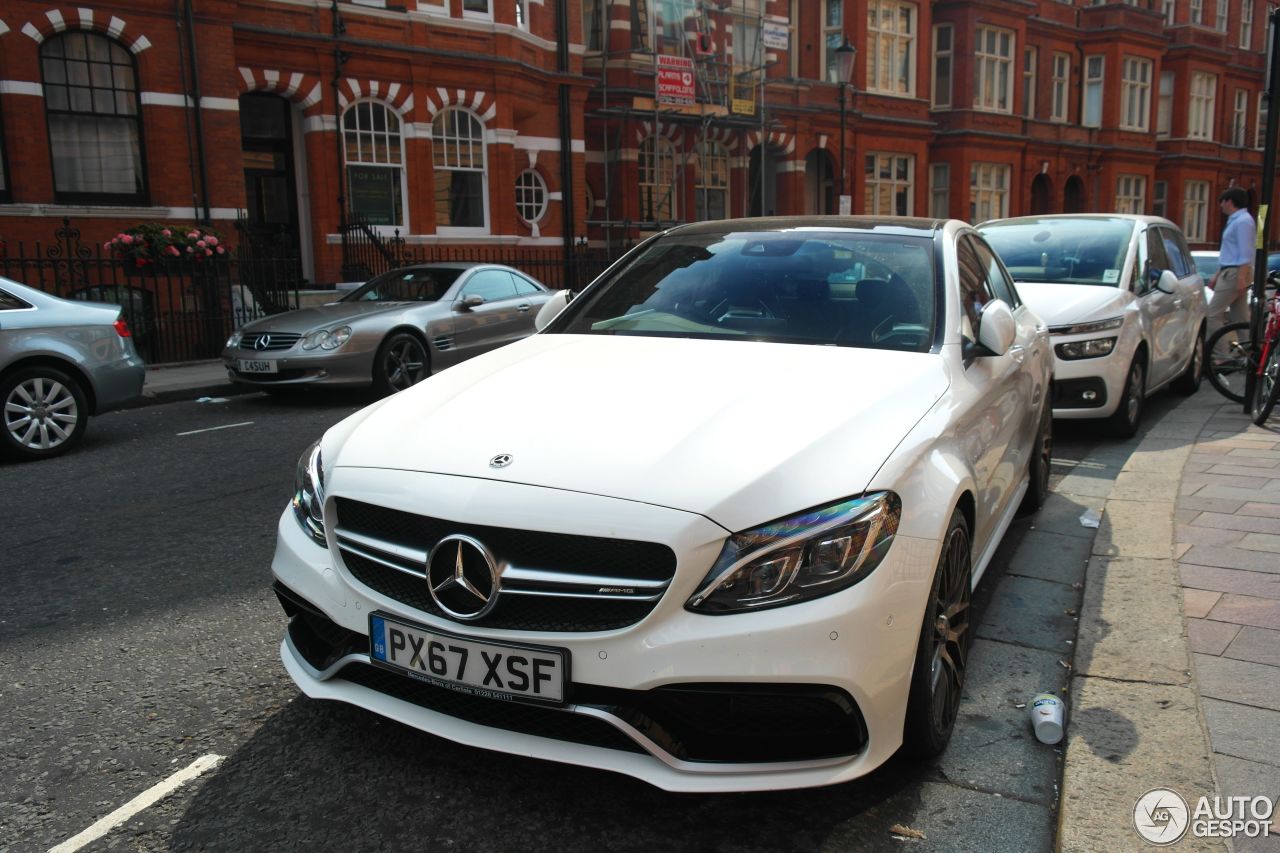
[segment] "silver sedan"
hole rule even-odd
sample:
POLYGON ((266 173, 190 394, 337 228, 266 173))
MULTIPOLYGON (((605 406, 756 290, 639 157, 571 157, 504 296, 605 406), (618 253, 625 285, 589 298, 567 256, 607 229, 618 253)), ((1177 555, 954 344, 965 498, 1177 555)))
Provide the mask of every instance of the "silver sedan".
POLYGON ((499 265, 475 263, 436 263, 397 269, 374 278, 336 302, 267 317, 248 324, 229 338, 222 356, 231 379, 270 391, 313 384, 373 386, 385 394, 407 388, 437 371, 533 333, 535 316, 553 292, 518 270, 499 265))
POLYGON ((29 461, 58 455, 72 448, 82 437, 90 416, 119 408, 141 395, 146 369, 136 350, 118 304, 66 300, 0 277, 0 402, 3 406, 3 427, 0 431, 0 454, 29 461))

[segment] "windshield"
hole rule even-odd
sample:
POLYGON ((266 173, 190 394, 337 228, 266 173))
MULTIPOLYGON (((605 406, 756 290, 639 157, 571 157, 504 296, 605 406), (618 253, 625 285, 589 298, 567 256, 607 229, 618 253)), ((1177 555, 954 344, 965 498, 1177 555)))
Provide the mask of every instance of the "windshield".
POLYGON ((979 230, 999 255, 1017 282, 1047 282, 1096 285, 1112 287, 1120 286, 1126 256, 1135 224, 1133 220, 1045 218, 1031 221, 1014 221, 984 225, 979 230))
POLYGON ((394 270, 371 279, 359 288, 342 298, 342 302, 366 301, 377 302, 402 302, 406 301, 427 302, 437 301, 443 297, 453 283, 463 272, 463 268, 419 268, 394 270))
POLYGON ((1211 277, 1219 269, 1219 257, 1217 253, 1207 254, 1193 253, 1193 260, 1200 275, 1206 279, 1211 277))
POLYGON ((869 347, 924 352, 930 348, 933 336, 935 289, 932 239, 925 237, 900 237, 843 231, 797 229, 773 232, 675 233, 649 244, 622 269, 575 300, 548 331, 556 333, 659 336, 869 347))

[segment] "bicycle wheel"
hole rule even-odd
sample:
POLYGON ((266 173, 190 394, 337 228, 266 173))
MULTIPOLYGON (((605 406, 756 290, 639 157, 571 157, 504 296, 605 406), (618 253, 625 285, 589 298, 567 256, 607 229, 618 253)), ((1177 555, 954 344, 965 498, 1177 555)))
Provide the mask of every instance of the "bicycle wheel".
POLYGON ((1206 376, 1213 387, 1228 399, 1241 403, 1245 402, 1246 377, 1253 366, 1253 350, 1249 322, 1227 324, 1214 332, 1206 342, 1206 376))
POLYGON ((1280 341, 1272 341, 1270 350, 1264 364, 1255 381, 1251 405, 1251 419, 1255 425, 1263 425, 1270 416, 1280 394, 1280 386, 1278 382, 1280 371, 1280 341))

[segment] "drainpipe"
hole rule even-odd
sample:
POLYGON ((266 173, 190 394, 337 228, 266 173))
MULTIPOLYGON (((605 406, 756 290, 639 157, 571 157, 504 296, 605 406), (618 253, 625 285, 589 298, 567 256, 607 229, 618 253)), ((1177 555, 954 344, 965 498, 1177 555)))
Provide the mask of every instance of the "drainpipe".
POLYGON ((196 148, 199 165, 201 189, 201 209, 203 214, 198 220, 203 224, 209 224, 211 220, 208 192, 207 164, 204 141, 198 56, 194 36, 194 18, 191 0, 185 0, 185 13, 187 28, 188 53, 191 59, 192 95, 194 109, 196 136, 196 148))
MULTIPOLYGON (((563 280, 567 288, 577 288, 573 265, 575 232, 575 220, 574 211, 576 198, 573 187, 571 101, 569 84, 561 83, 558 88, 558 101, 560 136, 561 201, 563 241, 563 280)), ((569 13, 567 0, 557 0, 557 69, 562 74, 569 73, 569 13)))

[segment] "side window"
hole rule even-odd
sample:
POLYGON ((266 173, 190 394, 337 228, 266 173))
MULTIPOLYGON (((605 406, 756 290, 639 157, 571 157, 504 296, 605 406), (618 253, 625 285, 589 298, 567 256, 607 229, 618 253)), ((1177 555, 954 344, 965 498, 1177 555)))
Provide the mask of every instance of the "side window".
POLYGON ((996 298, 987 276, 989 267, 978 255, 971 239, 963 238, 957 242, 957 255, 959 271, 962 315, 962 333, 971 340, 976 341, 980 314, 986 304, 996 298))
POLYGON ((31 307, 28 303, 7 292, 0 290, 0 310, 15 310, 26 309, 31 307))
POLYGON ((1021 303, 1020 298, 1012 281, 1005 271, 1001 263, 991 248, 983 241, 969 237, 979 258, 986 267, 988 280, 996 296, 1006 302, 1011 309, 1016 309, 1021 303))
MULTIPOLYGON (((1146 250, 1145 254, 1148 265, 1145 269, 1162 271, 1166 269, 1171 269, 1171 264, 1166 250, 1166 246, 1162 229, 1151 227, 1146 230, 1145 240, 1146 250)), ((1151 289, 1153 283, 1149 280, 1134 279, 1133 286, 1134 292, 1142 294, 1151 289)))
POLYGON ((1169 236, 1165 240, 1166 250, 1170 257, 1171 263, 1180 278, 1193 274, 1196 270, 1192 256, 1184 235, 1181 231, 1174 229, 1164 229, 1169 236), (1172 243, 1173 249, 1167 248, 1172 243))
POLYGON ((509 273, 502 270, 481 270, 473 275, 464 286, 460 296, 463 298, 477 295, 483 297, 487 303, 514 297, 516 293, 512 278, 509 273))
POLYGON ((513 275, 517 295, 531 295, 541 293, 542 289, 529 280, 517 275, 513 275))

